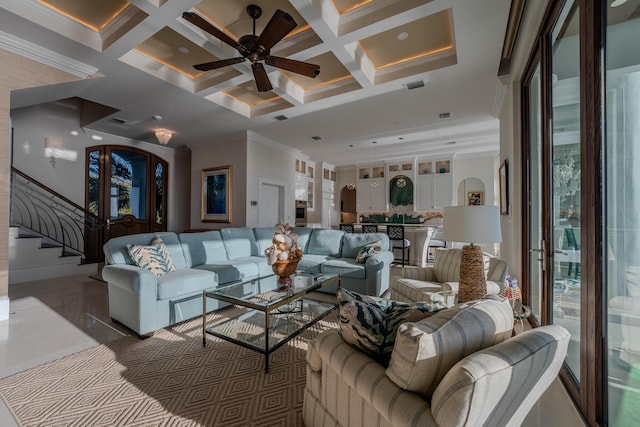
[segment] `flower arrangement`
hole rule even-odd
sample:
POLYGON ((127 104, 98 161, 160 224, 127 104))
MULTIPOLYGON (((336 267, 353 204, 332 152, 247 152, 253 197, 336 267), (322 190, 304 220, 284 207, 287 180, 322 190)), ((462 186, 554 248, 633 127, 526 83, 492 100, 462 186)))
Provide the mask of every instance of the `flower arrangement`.
POLYGON ((289 224, 284 224, 282 220, 275 228, 274 236, 272 240, 272 245, 265 250, 265 255, 269 265, 273 265, 279 262, 286 262, 299 261, 302 256, 302 251, 298 244, 298 237, 293 231, 293 227, 289 224))

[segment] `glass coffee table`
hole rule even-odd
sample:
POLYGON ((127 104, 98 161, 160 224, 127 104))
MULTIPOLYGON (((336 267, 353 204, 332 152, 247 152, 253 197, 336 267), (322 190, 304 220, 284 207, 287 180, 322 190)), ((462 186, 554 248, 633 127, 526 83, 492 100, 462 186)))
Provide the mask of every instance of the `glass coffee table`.
POLYGON ((289 288, 283 288, 278 283, 279 276, 271 275, 243 281, 216 289, 203 292, 203 346, 206 346, 206 335, 209 334, 259 352, 265 354, 265 372, 268 372, 269 362, 269 354, 277 349, 337 308, 337 303, 315 300, 305 295, 327 285, 339 282, 341 277, 337 274, 317 274, 297 273, 291 276, 293 282, 289 288), (214 325, 207 326, 206 315, 206 298, 212 298, 248 309, 234 317, 214 325))

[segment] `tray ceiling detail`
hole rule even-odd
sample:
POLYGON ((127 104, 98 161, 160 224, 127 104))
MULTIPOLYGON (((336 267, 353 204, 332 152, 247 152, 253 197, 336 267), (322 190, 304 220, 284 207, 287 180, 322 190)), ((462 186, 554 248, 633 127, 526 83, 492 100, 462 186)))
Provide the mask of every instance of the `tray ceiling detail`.
POLYGON ((456 63, 456 55, 453 22, 450 9, 408 14, 403 12, 429 4, 430 0, 374 1, 353 0, 309 1, 315 13, 305 12, 304 1, 272 0, 204 0, 198 3, 183 1, 165 2, 160 5, 167 12, 157 17, 153 12, 159 2, 134 2, 140 7, 147 8, 147 13, 125 0, 93 0, 89 3, 75 0, 37 0, 43 5, 74 23, 96 33, 101 50, 112 46, 115 37, 123 38, 121 45, 130 47, 119 56, 120 60, 136 68, 249 118, 306 104, 419 74, 456 63), (238 52, 183 19, 179 3, 193 5, 187 10, 195 12, 235 40, 254 31, 253 23, 246 11, 248 4, 258 4, 264 11, 256 23, 255 34, 260 34, 278 8, 292 15, 298 26, 272 48, 271 54, 320 65, 320 75, 314 79, 265 65, 274 89, 264 96, 248 89, 254 84, 250 61, 205 72, 194 70, 195 64, 237 57, 238 52), (148 29, 163 23, 150 35, 148 29), (309 16, 313 19, 308 23, 304 16, 309 16))

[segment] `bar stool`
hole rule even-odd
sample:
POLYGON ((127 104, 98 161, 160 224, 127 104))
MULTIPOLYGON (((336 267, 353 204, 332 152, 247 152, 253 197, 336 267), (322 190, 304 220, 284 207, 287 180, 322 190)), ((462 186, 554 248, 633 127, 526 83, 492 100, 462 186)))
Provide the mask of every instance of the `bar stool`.
POLYGON ((340 224, 340 230, 341 230, 347 233, 354 233, 355 229, 353 224, 340 224))
POLYGON ((405 239, 404 226, 402 225, 393 225, 389 224, 387 227, 387 234, 392 245, 392 249, 395 256, 397 250, 401 250, 401 258, 395 258, 394 261, 401 261, 403 267, 405 266, 405 262, 408 264, 410 257, 410 241, 407 239, 405 239))
POLYGON ((378 227, 377 225, 369 224, 363 224, 362 227, 362 233, 374 233, 378 232, 378 227))

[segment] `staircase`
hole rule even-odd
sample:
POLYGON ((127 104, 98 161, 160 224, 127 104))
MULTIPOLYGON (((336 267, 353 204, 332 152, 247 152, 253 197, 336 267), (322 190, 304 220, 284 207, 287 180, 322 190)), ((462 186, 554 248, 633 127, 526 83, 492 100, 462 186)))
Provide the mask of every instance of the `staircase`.
POLYGON ((18 227, 10 227, 9 234, 9 284, 13 284, 50 278, 84 274, 88 275, 97 274, 98 264, 82 264, 83 256, 68 250, 64 250, 62 246, 44 237, 36 235, 18 227))
POLYGON ((102 261, 96 254, 101 246, 96 244, 98 235, 104 226, 104 222, 90 212, 18 170, 11 167, 11 211, 9 237, 9 284, 80 274, 98 274, 98 263, 102 261))

